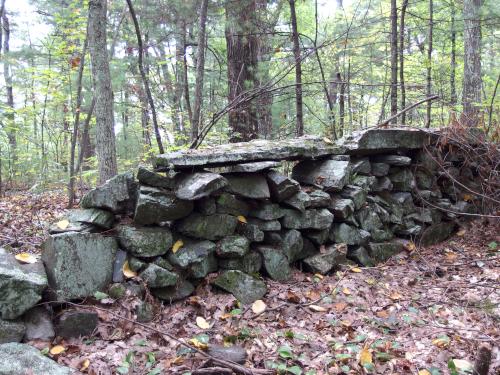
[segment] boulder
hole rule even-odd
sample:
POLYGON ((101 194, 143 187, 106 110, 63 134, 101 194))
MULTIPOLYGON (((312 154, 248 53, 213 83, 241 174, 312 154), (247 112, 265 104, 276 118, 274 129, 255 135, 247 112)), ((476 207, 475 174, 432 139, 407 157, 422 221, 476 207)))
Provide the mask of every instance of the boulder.
POLYGON ((254 274, 260 271, 262 267, 262 256, 257 251, 253 250, 244 255, 242 258, 220 259, 219 264, 220 268, 228 270, 238 270, 248 274, 254 274))
POLYGON ((208 257, 211 254, 215 251, 216 247, 216 243, 206 240, 197 240, 183 239, 184 245, 174 253, 169 251, 168 258, 169 262, 173 265, 182 269, 187 269, 191 266, 195 264, 204 262, 208 257))
POLYGON ((262 242, 264 239, 264 231, 261 230, 257 224, 242 223, 242 224, 237 227, 237 232, 242 235, 246 237, 249 241, 254 242, 262 242))
POLYGON ((188 272, 188 276, 196 279, 200 279, 206 277, 210 273, 216 272, 218 269, 218 261, 214 253, 210 253, 209 255, 200 262, 193 263, 190 267, 188 272))
POLYGON ((318 253, 319 249, 313 244, 313 242, 306 237, 304 237, 303 240, 303 247, 299 255, 297 260, 301 260, 314 255, 318 253))
POLYGON ((36 306, 25 313, 23 317, 24 323, 26 330, 24 338, 25 341, 35 340, 50 341, 55 337, 54 324, 53 326, 51 313, 43 306, 36 306))
POLYGON ((418 169, 415 173, 415 178, 416 186, 421 190, 430 190, 433 188, 435 181, 433 174, 429 171, 422 169, 418 169))
POLYGON ((216 252, 218 257, 225 258, 238 258, 242 257, 249 251, 250 241, 246 237, 235 235, 223 238, 217 245, 216 252))
POLYGON ((172 233, 168 228, 160 227, 142 227, 127 225, 116 226, 117 236, 120 246, 132 255, 144 258, 150 258, 165 254, 171 247, 173 242, 172 233))
POLYGON ((162 288, 157 288, 151 289, 151 293, 158 298, 169 303, 184 299, 191 295, 195 289, 192 283, 186 280, 182 279, 174 286, 162 288))
POLYGON ((73 371, 71 368, 60 365, 56 362, 43 354, 37 349, 26 344, 14 343, 8 343, 0 345, 0 375, 24 375, 28 374, 33 375, 70 375, 73 371))
POLYGON ((226 236, 232 235, 234 232, 238 223, 238 219, 234 216, 223 214, 217 214, 205 216, 198 213, 193 213, 187 217, 176 222, 176 229, 181 233, 188 236, 201 239, 218 240, 226 236))
POLYGON ((270 192, 268 184, 266 179, 263 175, 252 173, 242 173, 240 174, 230 174, 225 176, 228 181, 228 185, 226 189, 231 193, 238 195, 242 197, 254 199, 266 199, 270 198, 270 192))
POLYGON ((190 174, 180 173, 176 176, 177 184, 175 191, 175 193, 178 199, 192 201, 208 196, 224 187, 228 184, 227 180, 223 177, 221 175, 209 172, 195 172, 190 174))
POLYGON ((408 166, 410 165, 412 161, 410 157, 398 155, 377 155, 373 157, 373 161, 380 163, 385 163, 392 166, 408 166))
POLYGON ((235 298, 244 304, 250 304, 257 300, 262 298, 266 294, 267 290, 266 284, 261 280, 238 270, 226 270, 219 275, 213 282, 216 286, 234 295, 235 298))
POLYGON ((371 167, 370 160, 366 157, 361 157, 359 158, 355 158, 351 159, 351 161, 352 173, 356 174, 369 175, 371 174, 371 167))
POLYGON ((392 152, 409 149, 417 149, 422 148, 429 143, 431 137, 430 133, 422 129, 396 128, 392 128, 386 129, 376 128, 354 132, 343 138, 340 143, 347 148, 347 153, 359 155, 360 154, 367 154, 375 152, 392 152))
POLYGON ((329 208, 333 212, 335 221, 344 221, 354 213, 355 207, 353 202, 351 199, 335 198, 332 200, 329 208))
POLYGON ((389 191, 393 190, 393 184, 391 180, 386 176, 382 177, 377 178, 376 183, 372 186, 371 190, 374 192, 378 192, 389 191))
POLYGON ((367 243, 370 237, 370 233, 366 231, 344 223, 334 223, 330 232, 330 241, 337 243, 344 243, 348 245, 359 245, 367 243))
POLYGON ((365 203, 367 198, 367 191, 364 189, 357 186, 352 185, 348 185, 340 192, 340 196, 343 198, 352 200, 353 203, 356 210, 360 209, 365 203))
POLYGON ((206 197, 198 200, 194 202, 195 208, 196 211, 204 215, 212 215, 216 213, 217 213, 217 208, 214 197, 206 197))
POLYGON ((326 243, 329 237, 330 230, 328 227, 327 229, 321 230, 306 230, 304 234, 305 238, 306 237, 316 245, 318 246, 322 245, 326 243))
POLYGON ((249 218, 248 221, 247 225, 253 225, 257 226, 258 229, 264 232, 269 231, 277 231, 281 230, 281 225, 280 221, 276 220, 271 220, 267 221, 254 218, 249 218))
POLYGON ((143 301, 142 301, 135 307, 136 321, 137 321, 141 323, 146 323, 151 322, 154 318, 154 309, 153 305, 147 302, 143 301))
POLYGON ((303 238, 301 233, 297 230, 292 229, 283 231, 281 236, 282 240, 281 247, 282 252, 284 253, 290 263, 294 262, 298 259, 303 248, 303 238))
POLYGON ((15 342, 21 342, 24 336, 26 329, 24 323, 20 320, 6 320, 0 319, 0 344, 15 342))
POLYGON ((278 219, 284 216, 285 212, 283 210, 278 204, 274 203, 270 203, 266 202, 259 205, 253 209, 249 212, 249 216, 268 221, 278 219))
POLYGON ((132 172, 127 172, 118 175, 108 180, 102 185, 90 191, 84 195, 80 202, 80 206, 83 208, 100 208, 109 210, 115 213, 125 212, 132 209, 134 207, 137 191, 137 186, 132 172))
POLYGON ((299 211, 304 212, 309 206, 311 201, 311 197, 306 193, 302 191, 299 191, 290 197, 282 201, 282 204, 289 207, 293 208, 299 211))
POLYGON ((371 239, 375 242, 379 242, 390 241, 394 236, 391 230, 387 228, 383 228, 381 229, 375 229, 370 232, 371 234, 371 239))
POLYGON ((389 164, 383 163, 376 162, 372 163, 372 175, 378 177, 382 177, 387 175, 389 171, 390 167, 389 164))
POLYGON ((365 247, 355 247, 357 248, 349 249, 348 251, 347 258, 354 261, 355 262, 364 267, 371 267, 375 266, 375 262, 373 260, 365 247))
POLYGON ((2 248, 0 248, 0 319, 15 319, 20 316, 40 301, 42 297, 42 293, 47 286, 47 278, 41 262, 30 264, 20 264, 12 255, 2 248))
POLYGON ((262 254, 263 260, 263 265, 266 272, 273 280, 280 281, 284 281, 289 279, 291 275, 291 270, 289 264, 289 260, 285 254, 281 250, 271 247, 263 246, 259 246, 255 249, 262 254))
POLYGON ((216 198, 216 212, 220 214, 229 214, 235 216, 246 216, 249 211, 249 205, 245 202, 233 195, 225 192, 216 198))
POLYGON ((81 233, 66 233, 51 236, 45 241, 42 247, 42 259, 45 265, 50 288, 54 298, 60 301, 91 296, 97 291, 105 290, 107 286, 112 280, 113 264, 117 248, 117 243, 115 239, 97 234, 81 233))
POLYGON ((391 168, 390 172, 389 177, 393 185, 393 189, 397 191, 406 192, 411 192, 416 186, 415 179, 413 174, 410 169, 406 168, 391 168))
POLYGON ((356 216, 358 222, 361 228, 369 232, 370 232, 376 229, 380 229, 383 225, 383 224, 379 217, 373 208, 368 206, 369 207, 364 207, 357 211, 356 216))
POLYGON ((91 336, 97 327, 98 321, 98 314, 95 312, 88 311, 68 310, 70 311, 65 311, 58 317, 56 325, 56 331, 57 335, 66 339, 71 338, 75 338, 87 336, 91 336))
POLYGON ((171 286, 176 284, 179 278, 177 274, 159 266, 155 264, 149 264, 139 275, 146 283, 150 288, 159 288, 164 287, 171 286))
POLYGON ((286 214, 281 220, 284 227, 290 229, 316 229, 320 230, 329 228, 333 221, 334 216, 331 212, 326 209, 309 209, 304 212, 300 212, 293 210, 286 210, 286 214))
POLYGON ((380 262, 384 262, 392 256, 402 251, 404 247, 402 242, 397 240, 385 242, 380 243, 376 243, 370 242, 368 246, 369 251, 372 258, 376 263, 380 262))
POLYGON ((194 205, 192 201, 178 199, 173 192, 160 190, 155 188, 149 188, 141 187, 138 197, 134 215, 134 222, 141 225, 159 224, 168 221, 177 220, 186 216, 192 212, 194 205))
POLYGON ((376 183, 376 178, 377 177, 373 176, 354 175, 351 179, 351 185, 353 185, 361 188, 367 191, 371 190, 372 186, 376 183))
POLYGON ((124 281, 123 268, 124 265, 127 260, 127 252, 124 251, 118 248, 113 265, 113 270, 112 281, 115 283, 120 283, 124 281))
POLYGON ((329 246, 325 253, 319 253, 304 259, 303 261, 307 269, 313 273, 325 274, 334 269, 347 262, 346 255, 341 252, 334 246, 329 246))
POLYGON ((271 196, 272 200, 276 202, 280 202, 290 197, 295 194, 300 190, 300 186, 298 182, 276 171, 272 170, 266 175, 271 196))
POLYGON ((175 173, 172 173, 165 175, 151 171, 141 166, 139 166, 137 173, 137 178, 141 184, 147 185, 153 187, 161 188, 166 189, 174 189, 176 184, 175 173))
POLYGON ((114 221, 114 215, 110 212, 105 210, 99 209, 92 208, 88 209, 73 209, 68 212, 67 216, 67 220, 71 223, 79 223, 90 224, 106 230, 110 229, 113 225, 114 221))
POLYGON ((390 195, 392 201, 391 204, 391 210, 394 214, 394 212, 401 211, 405 215, 415 212, 416 208, 414 204, 413 199, 411 194, 406 192, 397 192, 390 195))
POLYGON ((309 200, 308 207, 311 208, 325 208, 329 207, 332 198, 331 198, 330 194, 327 193, 321 190, 314 190, 308 194, 309 196, 309 200))
POLYGON ((451 236, 454 231, 456 227, 456 223, 451 221, 447 222, 443 222, 432 225, 424 229, 422 233, 419 241, 422 246, 427 246, 441 242, 445 240, 451 236))
POLYGON ((271 168, 277 168, 282 166, 281 162, 275 161, 261 161, 257 162, 243 163, 238 164, 221 166, 219 167, 209 168, 209 170, 213 170, 212 169, 218 173, 249 173, 260 172, 265 171, 271 168))
POLYGON ((139 272, 141 271, 146 267, 148 263, 142 260, 132 256, 130 257, 129 257, 128 261, 130 269, 135 272, 139 272))
POLYGON ((340 191, 349 181, 351 170, 349 160, 306 160, 298 163, 293 167, 292 174, 292 178, 298 181, 298 182, 310 185, 321 186, 326 191, 340 191))

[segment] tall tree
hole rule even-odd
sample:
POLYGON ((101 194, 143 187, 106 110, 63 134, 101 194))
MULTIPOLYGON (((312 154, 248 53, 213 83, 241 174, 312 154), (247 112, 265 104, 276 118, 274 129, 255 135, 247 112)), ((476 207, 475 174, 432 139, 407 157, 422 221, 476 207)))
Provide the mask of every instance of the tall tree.
POLYGON ((95 90, 96 102, 95 106, 96 128, 96 150, 98 162, 99 182, 101 184, 117 174, 117 164, 114 127, 113 100, 113 96, 107 48, 106 27, 107 5, 107 0, 89 0, 89 47, 92 66, 92 73, 95 85, 95 90))
POLYGON ((456 60, 456 9, 455 5, 454 0, 451 0, 450 6, 451 10, 451 52, 450 63, 451 67, 450 76, 450 103, 453 107, 457 104, 456 81, 456 65, 457 67, 456 60))
POLYGON ((252 88, 256 81, 258 43, 255 28, 256 5, 254 0, 240 0, 236 2, 226 1, 226 28, 225 32, 227 47, 228 97, 229 103, 233 103, 234 107, 230 110, 228 116, 230 131, 230 142, 248 141, 257 137, 258 131, 257 115, 255 106, 247 101, 239 102, 242 94, 252 88))
POLYGON ((300 44, 297 21, 295 5, 295 0, 289 0, 290 8, 290 14, 292 29, 292 33, 293 47, 295 63, 295 79, 296 113, 296 136, 302 136, 304 133, 303 106, 302 89, 302 70, 301 53, 300 44))
POLYGON ((480 120, 480 108, 482 83, 481 72, 481 30, 480 9, 482 5, 482 0, 464 0, 464 63, 463 86, 463 119, 468 126, 476 126, 480 120))
POLYGON ((197 138, 199 130, 199 125, 201 117, 201 112, 203 89, 205 62, 206 27, 207 18, 208 0, 202 0, 200 8, 200 13, 198 37, 198 43, 196 69, 196 78, 194 98, 193 116, 191 120, 191 141, 193 141, 197 138))
MULTIPOLYGON (((401 105, 401 109, 404 109, 406 106, 406 89, 405 85, 404 64, 404 47, 405 25, 405 20, 406 12, 408 4, 408 0, 403 0, 401 8, 400 20, 399 31, 399 73, 401 105)), ((404 125, 406 122, 406 112, 403 112, 401 116, 401 123, 404 125)))
MULTIPOLYGON (((432 92, 432 64, 433 42, 433 15, 434 11, 433 0, 429 0, 429 12, 428 35, 427 63, 427 71, 426 80, 427 82, 426 87, 426 91, 427 97, 430 97, 432 92)), ((432 101, 429 100, 427 103, 426 112, 426 127, 429 128, 431 124, 431 117, 432 101)))
MULTIPOLYGON (((391 60, 391 81, 390 102, 391 116, 394 116, 397 112, 398 107, 397 100, 398 61, 398 43, 397 20, 397 9, 396 0, 391 0, 391 16, 390 14, 391 22, 390 44, 391 60)), ((398 121, 394 118, 393 123, 395 123, 398 121)))

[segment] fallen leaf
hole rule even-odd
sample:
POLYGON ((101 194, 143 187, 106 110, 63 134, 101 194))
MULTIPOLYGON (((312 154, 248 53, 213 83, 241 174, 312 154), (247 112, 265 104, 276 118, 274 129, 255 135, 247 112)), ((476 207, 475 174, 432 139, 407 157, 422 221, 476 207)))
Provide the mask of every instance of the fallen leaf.
POLYGON ((241 215, 237 216, 238 221, 241 223, 247 223, 247 220, 245 216, 241 215))
POLYGON ((132 278, 137 276, 137 273, 131 270, 129 264, 128 260, 123 264, 122 271, 123 275, 127 278, 132 278))
POLYGON ((376 282, 377 281, 373 278, 369 278, 365 279, 365 282, 370 285, 374 285, 376 282))
POLYGON ((324 279, 324 276, 318 273, 314 274, 314 277, 319 279, 322 280, 324 279))
POLYGON ((191 338, 193 339, 188 340, 188 343, 192 345, 198 349, 203 350, 209 349, 208 348, 208 344, 206 343, 201 342, 200 340, 196 338, 191 338))
POLYGON ((58 355, 62 353, 66 350, 64 346, 60 345, 56 345, 51 348, 49 352, 50 352, 51 355, 58 355))
POLYGON ((334 304, 334 307, 337 312, 341 312, 342 311, 347 307, 347 303, 343 302, 339 302, 334 304))
POLYGON ((324 136, 323 141, 328 144, 333 144, 333 143, 329 138, 325 137, 324 136))
POLYGON ((354 267, 349 270, 352 272, 357 273, 361 273, 362 271, 361 269, 357 267, 354 267))
POLYGON ((473 370, 473 363, 467 360, 455 359, 450 360, 452 361, 456 368, 456 369, 462 371, 460 372, 464 372, 471 373, 473 370))
POLYGON ((252 310, 255 314, 259 314, 263 313, 266 309, 267 307, 265 303, 261 300, 256 300, 252 305, 252 310))
POLYGON ((182 240, 178 239, 180 240, 177 240, 174 244, 172 248, 172 252, 175 254, 184 244, 182 240))
POLYGON ((389 315, 387 311, 388 310, 381 310, 377 312, 376 313, 377 317, 385 319, 389 317, 389 315))
POLYGON ((28 253, 21 253, 15 255, 15 259, 22 263, 32 264, 37 262, 37 258, 34 256, 28 253))
POLYGON ((373 365, 373 362, 372 355, 368 347, 365 346, 361 351, 359 357, 359 363, 364 367, 373 365))
POLYGON ((342 290, 342 292, 346 295, 351 295, 351 291, 346 287, 345 286, 342 290))
POLYGON ((290 291, 287 291, 287 300, 293 303, 300 303, 300 298, 297 294, 292 291, 288 290, 290 291))
POLYGON ((404 246, 405 250, 408 250, 406 251, 411 252, 415 250, 416 248, 416 246, 414 242, 412 241, 407 241, 409 242, 405 242, 404 246))
POLYGON ((177 365, 179 365, 183 363, 184 362, 184 358, 181 356, 177 356, 172 362, 172 364, 177 365))
POLYGON ((314 311, 319 312, 326 312, 327 310, 327 309, 321 306, 315 305, 309 305, 309 308, 314 311))
POLYGON ((432 341, 432 344, 440 348, 444 348, 448 346, 450 342, 451 341, 449 337, 445 335, 444 335, 437 338, 432 341))
POLYGON ((418 375, 433 375, 426 369, 422 370, 421 369, 418 373, 418 375))
POLYGON ((464 201, 469 202, 473 200, 473 196, 470 194, 463 194, 463 199, 464 201))
POLYGON ((462 237, 466 234, 466 230, 464 229, 459 230, 456 234, 457 236, 462 237))
POLYGON ((402 298, 403 297, 399 292, 395 291, 393 291, 390 295, 389 297, 393 300, 398 300, 402 298))
POLYGON ((199 328, 204 329, 208 329, 210 328, 210 324, 204 318, 200 316, 199 315, 196 319, 196 323, 199 328))
POLYGON ((62 230, 66 229, 69 225, 69 221, 66 219, 64 219, 56 223, 56 225, 58 228, 62 230))
POLYGON ((88 368, 90 364, 90 360, 89 359, 85 359, 81 364, 81 366, 80 371, 82 372, 88 369, 88 368))

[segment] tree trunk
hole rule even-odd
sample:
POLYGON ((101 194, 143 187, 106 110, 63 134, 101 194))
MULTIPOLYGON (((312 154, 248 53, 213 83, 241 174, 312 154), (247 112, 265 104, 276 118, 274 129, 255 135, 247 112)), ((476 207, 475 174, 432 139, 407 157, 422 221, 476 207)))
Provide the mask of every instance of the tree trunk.
POLYGON ((106 20, 107 0, 89 0, 89 46, 92 65, 92 73, 96 87, 95 91, 96 101, 95 107, 96 123, 96 149, 98 162, 99 180, 99 184, 103 183, 108 179, 117 174, 117 165, 115 141, 113 109, 113 95, 112 90, 106 39, 106 20))
POLYGON ((452 107, 455 107, 457 103, 456 82, 456 28, 455 24, 456 20, 456 10, 454 0, 451 0, 451 58, 450 65, 451 63, 450 82, 450 103, 452 107))
POLYGON ((483 0, 464 0, 464 62, 463 95, 463 121, 469 126, 477 126, 480 120, 480 110, 482 79, 481 78, 481 32, 480 9, 483 0))
MULTIPOLYGON (((426 81, 427 79, 426 91, 427 97, 430 97, 432 93, 432 63, 433 41, 433 0, 429 0, 429 13, 428 36, 427 64, 427 74, 426 81)), ((432 101, 428 101, 426 111, 426 127, 430 128, 431 123, 431 119, 432 101)))
POLYGON ((248 141, 257 137, 258 130, 256 106, 249 102, 237 103, 238 98, 246 91, 252 88, 256 83, 258 40, 255 34, 255 29, 256 5, 254 0, 242 0, 236 3, 230 2, 226 2, 226 27, 225 34, 227 46, 228 76, 228 102, 236 105, 228 112, 228 119, 230 131, 230 141, 235 142, 248 141))
POLYGON ((303 111, 302 86, 302 78, 301 55, 300 45, 297 22, 295 6, 295 0, 289 0, 291 17, 292 31, 293 48, 295 61, 295 78, 296 110, 296 136, 301 136, 304 134, 303 111))
POLYGON ((135 11, 132 4, 131 0, 127 0, 128 7, 133 21, 138 45, 138 64, 144 88, 151 111, 155 136, 157 144, 160 154, 164 154, 164 150, 161 138, 161 136, 158 124, 156 110, 150 89, 148 77, 145 70, 143 60, 144 54, 144 50, 140 28, 135 11))
MULTIPOLYGON (((396 0, 391 0, 391 38, 390 42, 391 58, 391 83, 390 100, 391 116, 396 115, 398 107, 397 102, 397 89, 398 57, 398 48, 397 44, 398 40, 397 25, 397 9, 396 0)), ((394 125, 397 121, 396 119, 393 121, 394 125)))
POLYGON ((205 61, 206 26, 207 18, 208 0, 202 0, 200 12, 198 39, 197 59, 196 70, 196 80, 194 96, 194 101, 193 116, 191 120, 191 141, 194 141, 198 136, 201 113, 203 88, 205 61))
MULTIPOLYGON (((405 19, 406 11, 408 4, 408 0, 403 0, 402 6, 401 8, 399 36, 399 74, 401 97, 401 109, 404 109, 406 106, 406 93, 404 71, 404 45, 405 23, 405 19)), ((406 122, 406 113, 401 114, 401 122, 404 126, 406 122)))

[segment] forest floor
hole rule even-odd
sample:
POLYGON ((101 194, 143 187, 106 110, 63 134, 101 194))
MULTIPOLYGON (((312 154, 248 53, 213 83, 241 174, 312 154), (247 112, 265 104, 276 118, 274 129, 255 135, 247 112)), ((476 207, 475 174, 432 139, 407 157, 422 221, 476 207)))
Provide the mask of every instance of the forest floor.
MULTIPOLYGON (((249 355, 246 364, 250 368, 279 367, 283 373, 300 374, 461 374, 473 361, 479 344, 487 344, 493 347, 490 374, 498 374, 500 370, 500 222, 480 219, 466 224, 448 241, 426 248, 415 247, 373 268, 346 268, 325 277, 295 271, 292 280, 284 284, 266 280, 269 290, 257 314, 254 309, 237 306, 234 297, 211 287, 209 278, 199 285, 194 295, 186 300, 169 305, 155 304, 155 320, 143 326, 134 322, 137 298, 129 296, 116 301, 106 298, 100 301, 90 299, 81 305, 98 313, 100 321, 96 334, 89 338, 50 342, 30 342, 42 350, 57 344, 63 345, 66 350, 55 357, 57 361, 90 374, 190 374, 205 361, 201 355, 181 346, 177 340, 188 341, 201 348, 207 344, 236 344, 244 347, 249 355), (203 317, 210 327, 204 327, 196 317, 203 317)), ((0 200, 0 246, 8 246, 14 251, 37 252, 48 225, 64 212, 64 195, 60 191, 38 195, 19 193, 0 200)))

